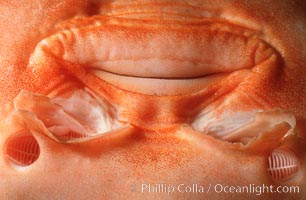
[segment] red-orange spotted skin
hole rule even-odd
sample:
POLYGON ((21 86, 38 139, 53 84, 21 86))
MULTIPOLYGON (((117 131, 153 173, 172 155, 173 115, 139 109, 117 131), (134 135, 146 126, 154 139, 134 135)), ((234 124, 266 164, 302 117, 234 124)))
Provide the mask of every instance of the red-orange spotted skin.
POLYGON ((300 0, 266 1, 150 0, 146 1, 70 0, 59 1, 32 0, 28 1, 5 1, 0 4, 0 199, 173 199, 306 199, 306 60, 304 4, 300 0), (245 192, 216 192, 216 184, 227 186, 294 186, 299 187, 299 192, 276 193, 266 192, 259 194, 245 192), (194 185, 203 186, 205 192, 185 191, 180 189, 194 185), (170 193, 156 189, 161 184, 174 187, 174 191, 170 193))

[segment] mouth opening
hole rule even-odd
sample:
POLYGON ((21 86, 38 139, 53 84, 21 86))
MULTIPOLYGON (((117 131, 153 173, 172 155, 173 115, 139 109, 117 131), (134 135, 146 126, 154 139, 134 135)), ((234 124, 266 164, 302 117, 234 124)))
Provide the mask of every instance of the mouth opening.
POLYGON ((119 86, 122 89, 133 92, 144 94, 160 96, 173 95, 183 95, 196 92, 208 87, 216 84, 225 78, 230 74, 228 73, 221 73, 209 75, 203 77, 191 78, 153 78, 135 77, 115 74, 100 70, 94 69, 89 72, 103 80, 115 86, 119 86))

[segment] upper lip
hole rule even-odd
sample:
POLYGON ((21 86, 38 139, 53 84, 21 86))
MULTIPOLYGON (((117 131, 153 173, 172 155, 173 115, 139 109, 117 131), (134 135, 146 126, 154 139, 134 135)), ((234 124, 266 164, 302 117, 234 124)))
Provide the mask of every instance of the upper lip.
POLYGON ((192 24, 180 25, 176 28, 159 25, 157 26, 145 24, 140 28, 137 26, 127 26, 114 24, 110 24, 96 25, 96 27, 86 26, 81 29, 67 29, 56 34, 55 36, 56 40, 47 38, 43 45, 47 47, 52 54, 61 59, 70 62, 80 64, 89 69, 97 69, 121 75, 136 77, 159 78, 190 78, 201 77, 213 74, 236 71, 240 69, 251 68, 269 57, 273 52, 267 44, 258 38, 249 36, 252 35, 249 30, 233 25, 228 22, 222 22, 215 20, 206 19, 196 24, 192 24))
MULTIPOLYGON (((107 41, 101 41, 101 44, 104 48, 99 53, 99 58, 93 61, 89 61, 85 66, 89 68, 94 68, 113 73, 128 76, 154 78, 190 78, 201 77, 217 73, 232 72, 240 69, 251 68, 256 64, 254 56, 258 56, 257 47, 265 44, 260 40, 246 37, 242 35, 237 35, 230 32, 223 32, 207 30, 201 27, 187 27, 185 29, 173 30, 167 28, 158 30, 150 29, 141 30, 141 35, 138 28, 124 28, 124 35, 120 31, 111 33, 111 37, 107 36, 110 34, 108 30, 101 30, 106 35, 107 41)), ((88 48, 95 48, 94 46, 88 48)))
MULTIPOLYGON (((221 79, 206 79, 214 80, 213 84, 203 84, 199 88, 194 80, 190 81, 186 84, 177 84, 173 87, 163 87, 170 84, 168 80, 154 84, 155 79, 177 79, 175 80, 215 77, 210 75, 230 74, 232 72, 239 72, 245 69, 252 69, 256 66, 263 67, 259 65, 271 57, 276 51, 265 42, 253 31, 247 28, 235 25, 226 20, 205 18, 196 22, 180 22, 157 20, 149 20, 147 24, 144 20, 130 19, 115 19, 102 16, 97 16, 93 18, 82 18, 72 24, 72 27, 68 27, 45 39, 38 44, 32 57, 41 57, 43 51, 61 62, 63 66, 87 86, 85 74, 99 75, 98 71, 110 73, 109 83, 127 91, 158 96, 177 95, 183 95, 203 90, 214 85, 220 87, 232 84, 223 82, 224 85, 214 84, 221 79), (146 85, 142 82, 136 86, 130 82, 141 82, 136 77, 146 79, 146 85), (75 65, 81 67, 83 72, 70 67, 75 65), (111 75, 120 75, 124 81, 114 81, 118 76, 111 75)), ((98 77, 104 80, 104 76, 98 77)))

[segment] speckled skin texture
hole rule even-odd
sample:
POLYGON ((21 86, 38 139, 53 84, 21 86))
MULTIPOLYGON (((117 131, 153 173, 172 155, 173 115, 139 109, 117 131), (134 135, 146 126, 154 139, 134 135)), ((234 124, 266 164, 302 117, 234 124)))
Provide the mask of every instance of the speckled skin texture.
MULTIPOLYGON (((189 199, 306 199, 306 86, 305 66, 306 62, 305 29, 305 3, 301 1, 223 1, 165 1, 89 1, 67 0, 63 1, 32 0, 28 1, 0 1, 0 111, 0 199, 189 199), (125 51, 121 49, 110 51, 125 43, 139 58, 149 52, 145 45, 157 49, 152 54, 169 55, 172 60, 178 59, 180 55, 196 55, 190 60, 194 61, 202 57, 194 54, 201 41, 216 41, 220 43, 205 43, 210 50, 217 50, 210 57, 213 63, 221 60, 219 53, 224 50, 223 55, 248 45, 242 52, 250 58, 242 69, 232 72, 220 81, 199 91, 194 85, 191 93, 186 92, 188 84, 174 90, 185 94, 173 95, 157 95, 138 92, 137 85, 122 87, 116 82, 105 82, 87 70, 87 63, 80 64, 81 57, 90 60, 84 56, 86 52, 78 54, 76 48, 72 48, 74 42, 95 34, 101 34, 109 41, 115 41, 110 45, 105 41, 108 56, 117 55, 122 56, 125 51), (15 97, 23 90, 53 98, 67 95, 84 86, 119 109, 118 117, 127 127, 86 142, 67 144, 56 141, 47 136, 35 122, 35 117, 26 113, 16 113, 15 97), (202 133, 190 126, 195 116, 210 106, 215 109, 214 116, 220 116, 224 113, 250 112, 254 110, 269 110, 278 108, 292 113, 296 119, 295 135, 280 140, 289 128, 287 123, 278 124, 248 145, 226 142, 202 133), (16 168, 6 156, 7 140, 17 132, 28 128, 39 144, 40 152, 38 159, 26 168, 16 168), (277 146, 284 146, 294 152, 299 163, 299 171, 292 179, 285 181, 274 181, 267 171, 267 158, 277 146), (212 190, 207 193, 207 186, 219 184, 231 186, 266 185, 300 186, 299 194, 287 193, 266 193, 259 195, 243 193, 217 193, 212 190), (169 195, 165 192, 141 192, 142 184, 163 184, 175 186, 197 184, 205 187, 205 193, 197 192, 174 192, 169 195), (59 42, 55 35, 71 29, 79 32, 78 36, 59 42), (206 25, 220 21, 217 29, 227 33, 219 36, 213 31, 214 27, 206 25), (265 49, 254 45, 255 53, 251 51, 253 47, 250 38, 261 41, 265 49), (251 64, 256 63, 245 72, 244 67, 251 64), (41 45, 43 39, 47 41, 45 46, 41 45), (233 37, 234 32, 240 39, 233 37), (20 120, 21 115, 27 120, 20 120)), ((96 42, 90 44, 84 40, 78 48, 94 52, 96 42)), ((146 74, 132 64, 130 68, 132 73, 146 74)), ((243 56, 237 56, 232 62, 242 63, 243 56)), ((223 58, 225 63, 233 58, 223 58)), ((161 73, 171 73, 164 68, 161 73)), ((149 62, 148 67, 157 65, 149 62)), ((192 70, 185 70, 194 76, 192 70)), ((179 72, 170 72, 176 76, 179 72)))

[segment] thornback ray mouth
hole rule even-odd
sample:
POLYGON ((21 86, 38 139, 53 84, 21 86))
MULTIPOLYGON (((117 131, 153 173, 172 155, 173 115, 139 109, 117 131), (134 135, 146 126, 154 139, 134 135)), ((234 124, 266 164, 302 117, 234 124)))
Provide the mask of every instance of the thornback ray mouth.
MULTIPOLYGON (((38 43, 31 57, 29 65, 34 71, 38 67, 46 67, 41 65, 41 61, 45 59, 55 60, 59 67, 67 70, 95 93, 100 94, 100 89, 106 91, 106 100, 115 102, 117 98, 109 98, 108 96, 122 95, 122 90, 115 94, 109 89, 101 87, 106 81, 119 88, 127 91, 164 97, 170 95, 184 95, 200 91, 213 85, 215 87, 207 91, 207 96, 217 98, 228 91, 234 90, 243 81, 254 74, 258 75, 262 69, 273 72, 279 58, 277 51, 249 29, 238 26, 227 21, 206 18, 196 23, 173 24, 170 26, 162 20, 158 21, 149 20, 147 24, 143 24, 143 20, 117 18, 113 20, 101 17, 84 18, 76 20, 71 27, 60 31, 38 43), (100 80, 87 83, 91 75, 100 80), (215 95, 220 87, 224 90, 215 95), (94 88, 87 85, 95 83, 94 88)), ((208 99, 205 94, 192 96, 188 100, 181 97, 175 98, 176 102, 171 104, 166 98, 147 98, 145 102, 152 106, 157 105, 157 100, 165 104, 153 115, 161 121, 156 120, 158 126, 183 123, 191 118, 196 111, 186 114, 177 110, 175 105, 186 103, 192 98, 199 102, 188 106, 199 109, 205 104, 200 102, 208 99), (161 112, 164 108, 168 112, 161 112)), ((216 137, 231 142, 243 142, 250 137, 254 137, 258 133, 242 138, 240 133, 227 134, 220 137, 221 132, 217 132, 216 137)), ((136 121, 140 118, 148 119, 143 126, 155 126, 150 123, 151 115, 140 112, 139 108, 132 109, 135 113, 128 120, 136 121)), ((122 104, 118 104, 126 109, 127 105, 136 100, 129 97, 122 104)), ((51 127, 50 130, 63 131, 62 127, 51 127)), ((193 122, 197 131, 204 132, 201 128, 197 130, 197 125, 193 122)), ((266 130, 259 130, 259 132, 265 132, 272 127, 268 126, 266 130)), ((125 114, 128 110, 124 110, 121 114, 125 114)), ((139 99, 144 97, 138 95, 139 99)))

